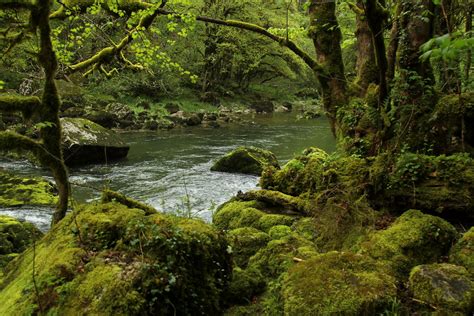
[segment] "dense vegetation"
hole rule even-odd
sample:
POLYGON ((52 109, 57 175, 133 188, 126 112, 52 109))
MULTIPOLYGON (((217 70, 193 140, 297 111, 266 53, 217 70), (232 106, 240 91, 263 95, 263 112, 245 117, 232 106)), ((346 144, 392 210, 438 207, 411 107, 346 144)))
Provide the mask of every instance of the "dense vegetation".
MULTIPOLYGON (((6 266, 0 286, 0 314, 16 311, 25 315, 81 311, 95 314, 184 314, 273 315, 470 314, 474 309, 473 249, 472 228, 474 217, 474 98, 472 74, 472 51, 474 44, 471 1, 456 0, 338 1, 182 0, 168 1, 8 0, 0 2, 1 90, 0 109, 7 124, 1 124, 0 150, 25 154, 52 172, 60 196, 51 231, 43 237, 20 223, 0 217, 0 256, 6 266), (280 168, 272 154, 241 147, 213 167, 228 172, 226 165, 260 175, 260 190, 241 193, 217 209, 211 226, 198 221, 157 214, 149 207, 112 191, 104 191, 102 202, 76 207, 66 216, 71 191, 61 145, 61 116, 85 117, 108 127, 132 128, 139 117, 145 117, 143 126, 170 128, 169 112, 207 112, 208 117, 219 109, 246 106, 260 112, 273 110, 273 102, 289 105, 298 99, 320 107, 327 117, 340 149, 331 155, 317 148, 309 148, 280 168), (20 241, 8 237, 17 233, 26 236, 20 241), (14 115, 22 114, 23 122, 14 115)), ((203 117, 188 114, 179 119, 190 126, 203 117)), ((4 179, 23 180, 5 175, 4 179)))

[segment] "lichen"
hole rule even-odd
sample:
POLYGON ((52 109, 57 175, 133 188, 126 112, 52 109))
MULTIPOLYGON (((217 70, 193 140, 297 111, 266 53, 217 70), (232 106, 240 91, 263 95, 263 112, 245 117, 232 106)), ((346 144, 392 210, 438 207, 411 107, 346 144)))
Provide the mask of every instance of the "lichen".
POLYGON ((386 268, 369 257, 346 252, 334 252, 317 255, 290 268, 288 274, 283 283, 284 311, 285 315, 349 315, 376 314, 382 312, 396 296, 395 278, 386 273, 386 268))
POLYGON ((412 269, 409 279, 409 287, 415 299, 431 307, 433 307, 441 314, 450 315, 461 312, 466 314, 471 312, 474 308, 474 282, 471 280, 470 275, 464 267, 444 263, 442 264, 419 265, 412 269))

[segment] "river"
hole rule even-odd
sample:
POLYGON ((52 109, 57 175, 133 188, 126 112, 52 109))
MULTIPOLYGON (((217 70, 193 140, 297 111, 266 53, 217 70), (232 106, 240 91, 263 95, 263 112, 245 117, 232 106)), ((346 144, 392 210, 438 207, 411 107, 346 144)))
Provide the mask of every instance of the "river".
MULTIPOLYGON (((230 198, 240 190, 244 191, 258 188, 258 177, 246 175, 211 172, 210 168, 214 160, 238 146, 256 146, 273 151, 282 164, 309 146, 315 146, 330 152, 335 150, 335 141, 331 133, 328 122, 325 118, 313 120, 297 120, 293 114, 276 114, 270 115, 259 115, 251 118, 251 124, 232 124, 219 128, 208 128, 194 127, 154 132, 137 132, 123 133, 122 137, 130 146, 130 151, 126 160, 104 165, 94 165, 70 169, 70 179, 73 184, 73 195, 75 200, 79 202, 91 201, 99 197, 101 188, 106 186, 149 204, 158 209, 167 212, 175 212, 188 216, 197 216, 209 221, 216 207, 230 198)), ((0 214, 6 214, 33 222, 43 230, 48 230, 52 210, 48 208, 37 208, 26 207, 13 209, 0 209, 0 214)), ((48 178, 48 172, 38 168, 25 161, 13 161, 0 160, 0 167, 25 175, 42 175, 48 178)))

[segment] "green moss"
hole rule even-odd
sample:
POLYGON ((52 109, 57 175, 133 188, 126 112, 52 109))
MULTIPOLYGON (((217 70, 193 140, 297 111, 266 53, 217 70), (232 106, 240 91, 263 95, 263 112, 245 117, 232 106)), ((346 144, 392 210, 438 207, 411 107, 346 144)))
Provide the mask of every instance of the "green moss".
POLYGON ((22 222, 14 218, 0 215, 0 270, 9 262, 22 252, 35 240, 36 240, 42 236, 42 234, 32 223, 22 222))
POLYGON ((331 252, 319 255, 295 265, 290 269, 284 283, 282 291, 284 299, 284 309, 285 315, 372 315, 384 310, 396 296, 396 287, 394 278, 384 272, 386 268, 367 256, 341 252, 331 252))
POLYGON ((417 210, 411 210, 406 212, 395 221, 388 229, 374 233, 370 240, 362 245, 362 252, 368 254, 372 257, 378 260, 388 260, 395 270, 403 274, 408 272, 413 266, 425 263, 435 262, 442 256, 446 255, 456 238, 457 234, 455 228, 450 224, 441 218, 424 214, 417 210))
POLYGON ((294 222, 298 220, 298 217, 285 215, 273 214, 269 214, 262 216, 259 220, 258 224, 258 228, 262 230, 263 231, 268 232, 273 226, 280 225, 284 225, 291 226, 294 222))
POLYGON ((160 214, 146 216, 144 211, 130 208, 118 203, 108 203, 85 206, 70 214, 57 225, 36 245, 34 259, 38 292, 34 291, 31 273, 33 266, 33 249, 29 249, 18 257, 8 266, 0 291, 0 314, 73 314, 79 311, 97 315, 163 314, 218 314, 221 308, 222 294, 231 278, 231 259, 227 242, 220 232, 201 221, 186 219, 160 214))
POLYGON ((54 186, 49 182, 40 178, 25 178, 11 174, 5 171, 0 169, 0 206, 13 207, 25 205, 54 205, 57 203, 58 199, 56 195, 54 186))
POLYGON ((285 225, 278 225, 273 227, 269 230, 269 234, 272 239, 281 239, 291 235, 292 231, 290 227, 285 225))
POLYGON ((257 175, 261 174, 264 168, 271 166, 277 168, 279 168, 278 160, 274 154, 269 151, 254 147, 239 147, 234 150, 217 161, 214 164, 211 168, 212 171, 230 172, 234 172, 257 175))
POLYGON ((256 208, 261 207, 261 203, 254 201, 248 201, 244 202, 240 201, 230 201, 219 208, 216 212, 213 217, 213 224, 217 227, 223 230, 228 230, 243 227, 258 227, 259 219, 266 214, 256 208))
POLYGON ((437 312, 447 315, 453 314, 457 312, 470 313, 474 308, 474 282, 472 281, 468 272, 464 267, 444 263, 442 264, 421 265, 413 268, 410 274, 409 285, 415 299, 416 299, 431 307, 436 308, 437 312))
POLYGON ((315 242, 318 236, 318 232, 316 228, 316 224, 314 218, 309 217, 307 218, 302 218, 292 224, 291 229, 296 233, 304 238, 313 242, 315 242))
POLYGON ((387 202, 400 208, 407 207, 415 207, 424 210, 435 211, 439 213, 455 212, 459 216, 474 217, 472 211, 474 204, 474 160, 466 154, 456 154, 448 156, 443 155, 437 156, 432 156, 410 153, 406 153, 398 157, 392 172, 390 173, 387 188, 385 194, 387 202))
POLYGON ((247 265, 249 258, 262 248, 266 246, 268 242, 271 239, 269 235, 263 232, 251 227, 244 227, 231 230, 227 234, 228 239, 232 248, 234 261, 238 267, 245 268, 247 265))
POLYGON ((452 248, 449 255, 449 262, 458 265, 465 267, 474 277, 474 227, 464 234, 452 248))
POLYGON ((247 304, 252 302, 253 297, 263 292, 265 288, 265 284, 264 279, 262 275, 258 270, 250 268, 250 269, 243 270, 236 266, 233 271, 232 280, 226 293, 226 304, 247 304))

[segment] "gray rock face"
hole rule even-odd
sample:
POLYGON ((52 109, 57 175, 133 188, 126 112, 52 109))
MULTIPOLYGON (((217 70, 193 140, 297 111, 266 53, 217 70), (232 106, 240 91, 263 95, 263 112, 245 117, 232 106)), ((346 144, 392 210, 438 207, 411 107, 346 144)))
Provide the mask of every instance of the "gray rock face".
POLYGON ((76 118, 62 118, 61 122, 63 130, 63 147, 65 162, 69 166, 81 165, 95 163, 103 163, 124 158, 127 156, 130 147, 114 132, 86 119, 76 118))

